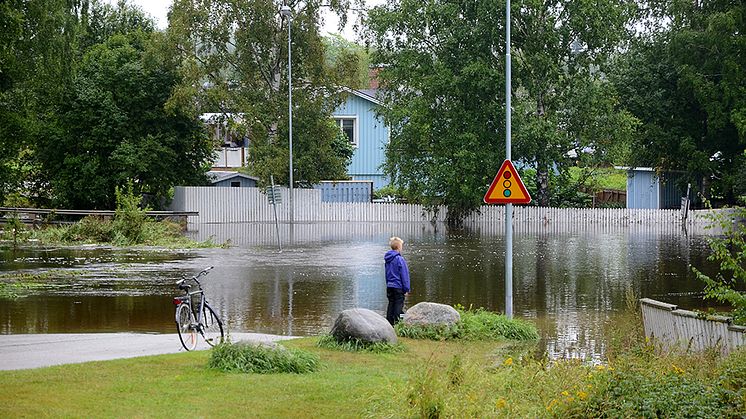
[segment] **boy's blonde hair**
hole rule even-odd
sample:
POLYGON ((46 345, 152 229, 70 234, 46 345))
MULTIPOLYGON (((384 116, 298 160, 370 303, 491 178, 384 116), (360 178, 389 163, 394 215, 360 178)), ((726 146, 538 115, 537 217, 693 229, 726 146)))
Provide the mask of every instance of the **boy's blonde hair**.
POLYGON ((395 250, 401 248, 401 245, 405 244, 404 243, 404 242, 401 238, 394 236, 389 239, 389 244, 392 250, 395 250))

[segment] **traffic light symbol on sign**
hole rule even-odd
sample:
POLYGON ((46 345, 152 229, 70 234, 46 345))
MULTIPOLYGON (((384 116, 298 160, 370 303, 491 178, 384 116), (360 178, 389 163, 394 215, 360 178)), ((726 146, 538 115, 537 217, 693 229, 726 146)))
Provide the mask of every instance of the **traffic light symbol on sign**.
POLYGON ((525 204, 530 203, 531 198, 515 168, 510 160, 505 160, 484 197, 484 202, 490 204, 506 204, 510 203, 521 204, 525 204))

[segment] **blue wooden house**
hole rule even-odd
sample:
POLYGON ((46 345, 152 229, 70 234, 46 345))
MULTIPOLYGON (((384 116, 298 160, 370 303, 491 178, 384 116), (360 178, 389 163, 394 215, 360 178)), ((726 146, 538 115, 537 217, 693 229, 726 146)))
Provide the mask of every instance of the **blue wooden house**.
POLYGON ((332 114, 334 119, 356 148, 350 165, 348 169, 348 174, 353 180, 372 181, 374 190, 389 185, 389 178, 385 175, 381 167, 385 158, 385 148, 389 140, 389 129, 375 114, 375 107, 381 104, 376 98, 376 89, 370 89, 366 90, 350 90, 345 103, 338 107, 332 114))
POLYGON ((653 168, 645 167, 630 168, 628 167, 618 167, 627 170, 627 188, 626 207, 633 209, 676 209, 681 207, 681 198, 686 195, 686 189, 681 187, 680 183, 681 173, 673 172, 669 172, 657 173, 653 168))

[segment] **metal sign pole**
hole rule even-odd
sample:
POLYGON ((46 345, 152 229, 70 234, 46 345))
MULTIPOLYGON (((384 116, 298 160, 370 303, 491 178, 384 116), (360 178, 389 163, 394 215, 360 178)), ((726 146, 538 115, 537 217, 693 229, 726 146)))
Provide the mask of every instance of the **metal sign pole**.
MULTIPOLYGON (((512 264, 513 242, 513 226, 512 222, 513 204, 508 203, 505 209, 506 245, 505 268, 505 311, 506 315, 509 319, 513 317, 512 264)), ((510 0, 506 0, 506 104, 506 160, 511 160, 511 64, 511 21, 510 0)))
POLYGON ((278 192, 275 187, 273 175, 271 175, 271 201, 273 206, 276 229, 277 241, 280 254, 282 250, 281 240, 279 229, 279 223, 277 213, 277 201, 279 197, 278 192))

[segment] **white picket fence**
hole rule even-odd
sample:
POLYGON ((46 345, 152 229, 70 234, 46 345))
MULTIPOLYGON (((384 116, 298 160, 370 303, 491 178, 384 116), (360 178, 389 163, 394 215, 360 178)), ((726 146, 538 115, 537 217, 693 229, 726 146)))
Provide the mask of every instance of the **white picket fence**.
POLYGON ((645 335, 665 349, 680 349, 700 351, 710 348, 718 348, 725 354, 729 353, 746 342, 746 327, 732 325, 732 318, 721 316, 703 316, 691 311, 678 309, 676 305, 669 304, 646 298, 640 299, 645 335))
MULTIPOLYGON (((190 223, 219 223, 274 222, 274 211, 265 194, 257 188, 199 187, 176 187, 174 198, 169 209, 175 211, 194 211, 199 213, 199 217, 192 217, 190 223)), ((330 222, 444 222, 447 215, 447 208, 442 205, 433 212, 428 212, 423 205, 386 203, 322 203, 320 191, 311 189, 294 189, 294 222, 301 223, 330 222)), ((648 225, 655 224, 680 228, 682 224, 681 210, 607 209, 555 208, 528 206, 515 206, 513 218, 516 225, 550 226, 559 225, 567 226, 614 225, 624 226, 637 224, 648 225)), ((487 224, 499 230, 505 221, 504 206, 485 206, 465 219, 465 225, 487 224)), ((279 222, 290 222, 289 189, 281 188, 281 203, 276 207, 279 222)), ((702 226, 709 223, 709 219, 702 212, 692 211, 686 225, 702 226)))

